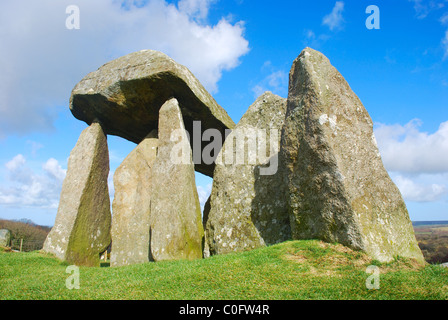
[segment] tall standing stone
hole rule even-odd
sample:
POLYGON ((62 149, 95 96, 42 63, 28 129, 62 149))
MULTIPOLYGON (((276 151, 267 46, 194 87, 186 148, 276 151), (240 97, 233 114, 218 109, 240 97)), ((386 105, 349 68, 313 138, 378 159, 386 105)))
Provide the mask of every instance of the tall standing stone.
POLYGON ((210 254, 222 254, 253 249, 261 246, 273 244, 291 239, 290 223, 285 196, 286 191, 281 170, 278 170, 278 157, 280 138, 286 110, 286 100, 267 91, 257 99, 243 116, 233 131, 228 135, 216 161, 212 192, 205 213, 207 242, 210 254))
POLYGON ((5 247, 10 246, 11 238, 11 234, 10 230, 6 229, 0 229, 0 246, 1 246, 5 247))
POLYGON ((289 90, 287 111, 281 145, 281 156, 288 173, 289 197, 292 233, 294 239, 305 239, 316 238, 331 242, 338 242, 355 249, 363 250, 373 258, 382 261, 390 261, 396 256, 408 257, 423 262, 423 256, 417 244, 406 207, 398 188, 393 183, 383 165, 373 132, 372 120, 363 105, 342 76, 330 63, 324 55, 307 47, 294 62, 290 74, 289 90))
POLYGON ((182 115, 177 100, 173 97, 161 107, 159 113, 159 142, 157 156, 152 169, 151 220, 151 248, 154 261, 202 258, 202 243, 204 235, 201 217, 201 210, 195 182, 195 175, 191 149, 183 122, 182 115))
POLYGON ((76 145, 70 155, 66 177, 63 183, 58 210, 55 223, 44 244, 43 250, 53 254, 58 258, 77 265, 98 266, 100 254, 106 250, 111 241, 110 230, 111 222, 110 201, 107 181, 109 170, 109 159, 106 135, 99 123, 95 122, 82 132, 76 145))
POLYGON ((153 130, 125 159, 117 169, 114 174, 114 180, 115 194, 112 206, 113 212, 111 236, 112 236, 111 266, 120 266, 147 262, 152 260, 150 245, 150 221, 151 189, 152 175, 151 170, 157 154, 157 131, 153 130))

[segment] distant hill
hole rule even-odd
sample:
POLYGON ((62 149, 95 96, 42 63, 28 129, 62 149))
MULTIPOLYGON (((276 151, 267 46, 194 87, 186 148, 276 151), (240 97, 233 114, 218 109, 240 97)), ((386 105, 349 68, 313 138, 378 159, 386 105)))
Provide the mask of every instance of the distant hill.
POLYGON ((448 221, 413 221, 412 224, 414 227, 418 226, 435 225, 448 225, 448 221))

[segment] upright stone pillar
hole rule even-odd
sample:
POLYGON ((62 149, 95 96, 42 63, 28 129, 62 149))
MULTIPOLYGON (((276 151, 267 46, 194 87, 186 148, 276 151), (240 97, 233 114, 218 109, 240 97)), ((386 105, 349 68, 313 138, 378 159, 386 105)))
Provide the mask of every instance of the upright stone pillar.
POLYGON ((195 182, 195 175, 191 149, 177 99, 172 98, 163 105, 159 112, 159 141, 157 157, 152 170, 151 221, 151 245, 152 255, 155 261, 202 258, 202 243, 204 234, 201 217, 201 210, 195 182))
POLYGON ((10 246, 11 238, 11 234, 10 230, 6 229, 1 229, 0 232, 0 246, 6 247, 10 246))
POLYGON ((125 159, 117 169, 114 175, 114 180, 115 194, 112 209, 113 207, 112 229, 111 233, 112 237, 111 266, 120 266, 147 262, 152 260, 150 245, 151 189, 152 175, 151 170, 157 154, 157 130, 153 130, 125 159))
POLYGON ((397 256, 413 258, 422 263, 424 259, 416 241, 407 209, 399 190, 389 176, 383 165, 373 132, 373 124, 369 114, 343 77, 323 54, 307 47, 294 62, 290 74, 289 90, 285 123, 283 129, 280 156, 288 172, 289 200, 292 234, 294 239, 320 239, 330 242, 338 242, 352 248, 362 250, 375 259, 388 262, 397 256))
POLYGON ((285 196, 287 189, 283 180, 283 171, 278 169, 278 159, 280 132, 284 122, 286 107, 286 100, 269 92, 265 92, 251 105, 232 132, 227 138, 217 158, 214 173, 213 186, 208 205, 204 211, 204 219, 206 223, 206 238, 210 254, 222 254, 249 250, 266 245, 270 245, 291 239, 290 222, 285 196))
POLYGON ((66 177, 63 183, 58 210, 55 223, 44 244, 43 250, 54 255, 60 259, 76 265, 93 266, 98 266, 101 253, 105 251, 111 242, 110 231, 111 222, 110 201, 107 182, 109 170, 109 159, 106 135, 99 123, 94 122, 82 132, 76 145, 70 155, 66 177))

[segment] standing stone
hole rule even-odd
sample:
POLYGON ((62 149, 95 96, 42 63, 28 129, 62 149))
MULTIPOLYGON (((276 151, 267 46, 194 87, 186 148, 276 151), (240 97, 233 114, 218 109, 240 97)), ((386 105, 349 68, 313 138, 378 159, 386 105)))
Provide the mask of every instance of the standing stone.
POLYGON ((286 110, 286 100, 267 91, 257 99, 249 108, 230 135, 226 139, 223 147, 218 155, 214 173, 213 187, 210 198, 209 212, 205 212, 207 241, 210 254, 223 254, 231 252, 248 250, 285 241, 291 239, 290 223, 285 196, 286 191, 281 170, 278 170, 278 157, 280 138, 286 110))
POLYGON ((110 231, 111 222, 110 201, 107 181, 109 170, 109 161, 107 139, 100 124, 95 122, 82 132, 75 147, 69 157, 67 174, 63 183, 58 210, 55 223, 44 244, 43 250, 54 255, 58 258, 77 265, 98 266, 100 254, 105 251, 111 242, 110 231))
POLYGON ((182 119, 182 115, 176 98, 172 98, 161 107, 159 115, 159 141, 157 157, 152 169, 151 220, 151 248, 154 261, 202 258, 202 242, 204 234, 201 217, 201 210, 195 182, 195 175, 191 149, 182 119))
POLYGON ((424 260, 417 243, 405 204, 398 189, 392 181, 383 165, 373 132, 372 120, 363 105, 342 76, 330 63, 324 55, 307 47, 294 62, 290 74, 288 104, 281 145, 281 157, 288 172, 289 198, 292 234, 294 239, 307 239, 316 238, 330 242, 338 242, 355 249, 363 250, 373 258, 382 261, 389 261, 398 256, 414 258, 423 264, 424 260))
POLYGON ((7 229, 1 229, 0 232, 0 246, 6 247, 10 246, 11 234, 11 232, 7 229))
POLYGON ((157 136, 157 131, 153 130, 126 158, 116 170, 114 176, 115 195, 112 207, 113 212, 111 236, 112 236, 111 266, 120 266, 147 262, 152 260, 150 245, 150 224, 151 184, 152 178, 151 169, 156 158, 158 141, 157 136))

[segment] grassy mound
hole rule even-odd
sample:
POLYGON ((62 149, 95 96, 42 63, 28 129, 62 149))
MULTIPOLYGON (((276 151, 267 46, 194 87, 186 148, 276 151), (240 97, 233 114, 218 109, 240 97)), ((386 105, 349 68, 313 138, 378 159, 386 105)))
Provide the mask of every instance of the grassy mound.
POLYGON ((0 294, 3 299, 190 299, 267 299, 420 299, 448 299, 448 269, 434 265, 418 266, 411 260, 399 258, 387 265, 371 260, 363 253, 353 251, 341 245, 311 241, 291 241, 276 245, 247 252, 217 256, 202 260, 149 263, 117 268, 103 267, 93 268, 79 267, 79 289, 67 289, 66 282, 72 274, 66 273, 68 265, 40 252, 23 253, 7 252, 0 252, 0 294), (378 290, 370 290, 366 288, 366 281, 372 274, 366 272, 366 268, 371 265, 375 265, 380 269, 378 290))

